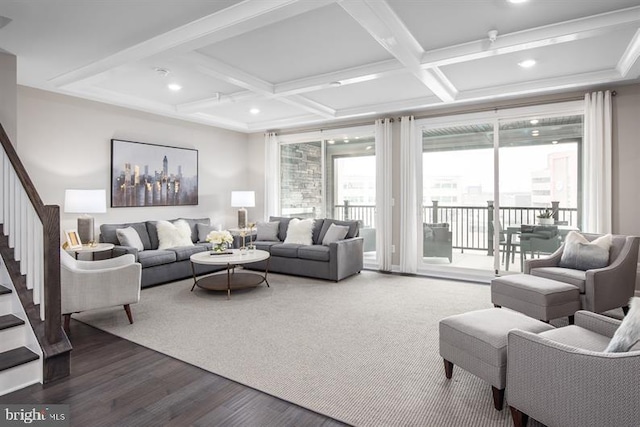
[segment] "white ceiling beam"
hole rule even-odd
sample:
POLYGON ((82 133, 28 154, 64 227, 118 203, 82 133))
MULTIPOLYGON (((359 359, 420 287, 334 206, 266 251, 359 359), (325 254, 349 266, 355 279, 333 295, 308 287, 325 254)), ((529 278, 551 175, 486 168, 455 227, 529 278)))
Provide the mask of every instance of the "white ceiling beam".
POLYGON ((277 96, 284 96, 305 93, 334 87, 333 83, 337 83, 341 86, 358 83, 390 76, 401 73, 405 73, 408 71, 397 60, 393 59, 328 73, 317 75, 310 77, 282 83, 276 84, 274 91, 277 96))
POLYGON ((620 79, 619 73, 615 70, 606 70, 570 75, 561 77, 551 78, 486 88, 461 92, 458 98, 458 102, 478 101, 505 97, 546 93, 607 83, 620 79))
POLYGON ((300 95, 293 95, 285 97, 277 97, 276 99, 282 102, 295 107, 301 108, 307 111, 318 115, 324 118, 329 119, 335 118, 335 110, 322 104, 300 95))
POLYGON ((348 13, 374 38, 415 76, 437 96, 444 102, 450 102, 455 99, 457 92, 453 84, 439 71, 430 69, 424 69, 421 65, 424 52, 421 46, 409 31, 387 2, 380 0, 341 0, 337 3, 348 13))
POLYGON ((274 86, 270 83, 237 68, 231 66, 223 62, 206 55, 196 52, 191 52, 180 57, 195 65, 198 71, 204 74, 254 92, 269 96, 274 93, 274 86))
POLYGON ((503 35, 498 34, 496 41, 492 43, 488 39, 471 42, 425 52, 421 60, 423 68, 437 67, 476 60, 498 55, 506 54, 595 37, 629 26, 636 26, 640 24, 640 6, 622 10, 535 28, 503 35))
MULTIPOLYGON (((331 83, 336 82, 340 83, 339 87, 400 74, 409 73, 406 69, 394 59, 361 66, 278 84, 273 86, 273 98, 286 97, 335 87, 331 83)), ((178 111, 191 112, 229 102, 256 100, 263 99, 261 95, 251 91, 244 91, 228 94, 221 94, 203 99, 177 105, 178 111)), ((231 79, 226 81, 231 83, 231 79)))
POLYGON ((621 74, 619 75, 623 78, 627 77, 628 73, 638 60, 640 56, 640 29, 638 29, 634 35, 620 59, 615 69, 621 74))
POLYGON ((176 105, 176 111, 183 113, 193 113, 221 105, 234 102, 242 102, 262 98, 262 97, 250 91, 243 91, 229 94, 220 93, 215 96, 176 105))
MULTIPOLYGON (((202 73, 235 85, 256 93, 258 99, 262 96, 270 99, 275 98, 288 104, 325 118, 333 118, 335 113, 333 109, 304 97, 300 95, 280 96, 274 96, 274 86, 270 83, 256 77, 232 66, 203 54, 195 52, 192 52, 181 57, 195 64, 198 71, 202 73)), ((205 102, 210 103, 210 97, 205 102)), ((192 103, 191 108, 195 105, 192 103)))
POLYGON ((366 105, 355 107, 340 109, 336 111, 336 118, 349 118, 361 116, 381 114, 390 113, 399 114, 399 112, 424 108, 434 106, 443 106, 442 100, 435 96, 427 96, 429 97, 424 97, 374 104, 366 105))
POLYGON ((141 60, 160 53, 168 54, 191 51, 216 42, 245 33, 318 8, 334 2, 334 0, 315 0, 311 1, 301 0, 255 0, 244 1, 142 42, 104 58, 51 79, 50 83, 56 87, 60 87, 87 79, 124 64, 141 60))
MULTIPOLYGON (((516 96, 551 92, 600 84, 612 82, 620 77, 616 70, 608 70, 561 77, 493 87, 466 91, 461 91, 456 99, 455 104, 516 96)), ((347 118, 355 116, 391 113, 398 114, 403 111, 413 111, 431 108, 441 108, 444 104, 436 96, 405 100, 340 109, 336 111, 336 118, 347 118)))
POLYGON ((270 129, 274 129, 294 127, 326 122, 326 119, 314 114, 309 115, 289 117, 281 119, 257 122, 249 124, 248 127, 249 131, 254 132, 264 131, 270 129))
POLYGON ((248 131, 249 129, 246 123, 236 121, 226 118, 207 113, 198 112, 187 116, 195 119, 199 119, 200 121, 204 121, 212 125, 228 129, 243 131, 248 131))
POLYGON ((129 95, 103 88, 81 86, 83 90, 72 90, 67 87, 58 89, 57 92, 82 98, 100 102, 105 102, 109 104, 131 109, 150 113, 211 126, 212 125, 218 126, 227 129, 245 132, 248 130, 247 125, 244 123, 210 115, 205 116, 196 114, 190 115, 176 110, 174 106, 129 95))

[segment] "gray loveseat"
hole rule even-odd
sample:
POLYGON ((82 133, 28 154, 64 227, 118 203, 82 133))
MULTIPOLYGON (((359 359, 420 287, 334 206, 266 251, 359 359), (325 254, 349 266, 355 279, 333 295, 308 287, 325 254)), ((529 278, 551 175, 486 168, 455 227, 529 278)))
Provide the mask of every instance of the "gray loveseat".
POLYGON ((358 237, 359 229, 358 221, 342 221, 330 219, 316 219, 314 224, 312 245, 304 245, 284 243, 289 223, 292 218, 276 217, 270 217, 270 222, 279 221, 278 236, 279 241, 255 241, 256 248, 270 252, 271 256, 269 260, 251 264, 246 264, 245 268, 264 270, 268 267, 268 271, 272 272, 304 276, 336 281, 340 280, 360 272, 363 267, 363 237, 358 237), (345 239, 323 246, 322 242, 328 228, 332 223, 349 226, 349 230, 345 239))
MULTIPOLYGON (((158 250, 159 243, 156 225, 156 221, 150 221, 121 224, 101 224, 100 229, 100 242, 111 243, 115 245, 113 252, 114 257, 129 253, 136 257, 136 261, 142 264, 142 273, 141 286, 146 287, 191 277, 193 273, 191 263, 189 259, 192 254, 211 249, 211 243, 199 242, 197 224, 210 224, 210 218, 192 219, 181 218, 187 222, 191 229, 191 239, 195 246, 184 246, 158 250), (133 247, 120 245, 117 235, 115 230, 130 227, 136 230, 144 246, 144 251, 139 251, 133 247)), ((222 270, 226 267, 214 266, 207 266, 198 264, 194 266, 196 275, 204 274, 222 270)))

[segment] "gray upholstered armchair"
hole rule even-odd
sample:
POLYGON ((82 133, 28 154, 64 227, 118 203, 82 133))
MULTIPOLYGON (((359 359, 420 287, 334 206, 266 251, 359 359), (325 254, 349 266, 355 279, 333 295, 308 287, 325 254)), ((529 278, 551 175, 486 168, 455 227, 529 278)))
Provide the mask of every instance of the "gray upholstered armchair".
MULTIPOLYGON (((636 236, 613 235, 609 255, 609 265, 603 268, 584 271, 558 267, 563 251, 564 245, 547 258, 538 259, 525 261, 524 273, 572 284, 580 289, 581 309, 599 313, 615 308, 622 307, 625 313, 628 311, 628 301, 634 295, 640 238, 636 236)), ((582 234, 591 241, 602 235, 596 234, 582 234)))
POLYGON ((134 255, 128 254, 109 259, 97 261, 79 261, 70 256, 66 251, 61 250, 60 256, 61 268, 61 297, 62 313, 64 317, 64 328, 68 333, 71 314, 77 312, 120 305, 124 307, 130 323, 133 323, 133 318, 130 308, 130 304, 136 303, 140 300, 141 278, 141 264, 135 261, 134 255))
POLYGON ((537 334, 518 330, 511 330, 508 334, 507 379, 506 398, 511 408, 511 412, 515 427, 525 426, 529 416, 548 426, 578 427, 593 426, 638 426, 640 418, 640 406, 637 401, 640 394, 640 345, 636 344, 628 353, 603 353, 621 321, 586 311, 577 311, 575 318, 575 324, 537 334))

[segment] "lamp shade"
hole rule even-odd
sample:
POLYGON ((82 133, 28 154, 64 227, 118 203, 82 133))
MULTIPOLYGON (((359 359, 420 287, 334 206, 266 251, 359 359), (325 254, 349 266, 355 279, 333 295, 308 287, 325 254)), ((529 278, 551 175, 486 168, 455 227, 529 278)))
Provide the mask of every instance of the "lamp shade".
POLYGON ((255 207, 255 191, 232 191, 231 196, 231 207, 255 207))
POLYGON ((92 213, 106 213, 106 190, 102 189, 86 190, 67 189, 65 193, 64 213, 81 213, 85 214, 92 213))

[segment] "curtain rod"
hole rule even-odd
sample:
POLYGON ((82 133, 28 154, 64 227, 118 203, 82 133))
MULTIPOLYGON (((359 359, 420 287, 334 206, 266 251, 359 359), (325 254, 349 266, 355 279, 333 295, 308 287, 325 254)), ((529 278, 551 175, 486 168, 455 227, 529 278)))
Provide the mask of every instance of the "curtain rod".
MULTIPOLYGON (((413 114, 414 119, 433 118, 452 115, 476 113, 532 106, 583 100, 584 94, 582 95, 574 95, 542 102, 538 101, 521 102, 496 106, 482 106, 475 108, 462 108, 457 110, 454 106, 449 107, 451 110, 440 112, 435 111, 431 113, 425 111, 420 114, 413 114)), ((392 123, 396 120, 400 120, 400 117, 379 116, 365 122, 346 122, 343 124, 336 124, 315 128, 306 128, 282 131, 272 130, 264 131, 268 133, 274 132, 279 135, 286 135, 303 133, 320 132, 328 130, 341 129, 341 128, 362 126, 374 124, 376 119, 390 118, 392 123)), ((614 89, 610 94, 615 97, 617 93, 614 89)), ((448 108, 443 106, 438 109, 448 108)))

